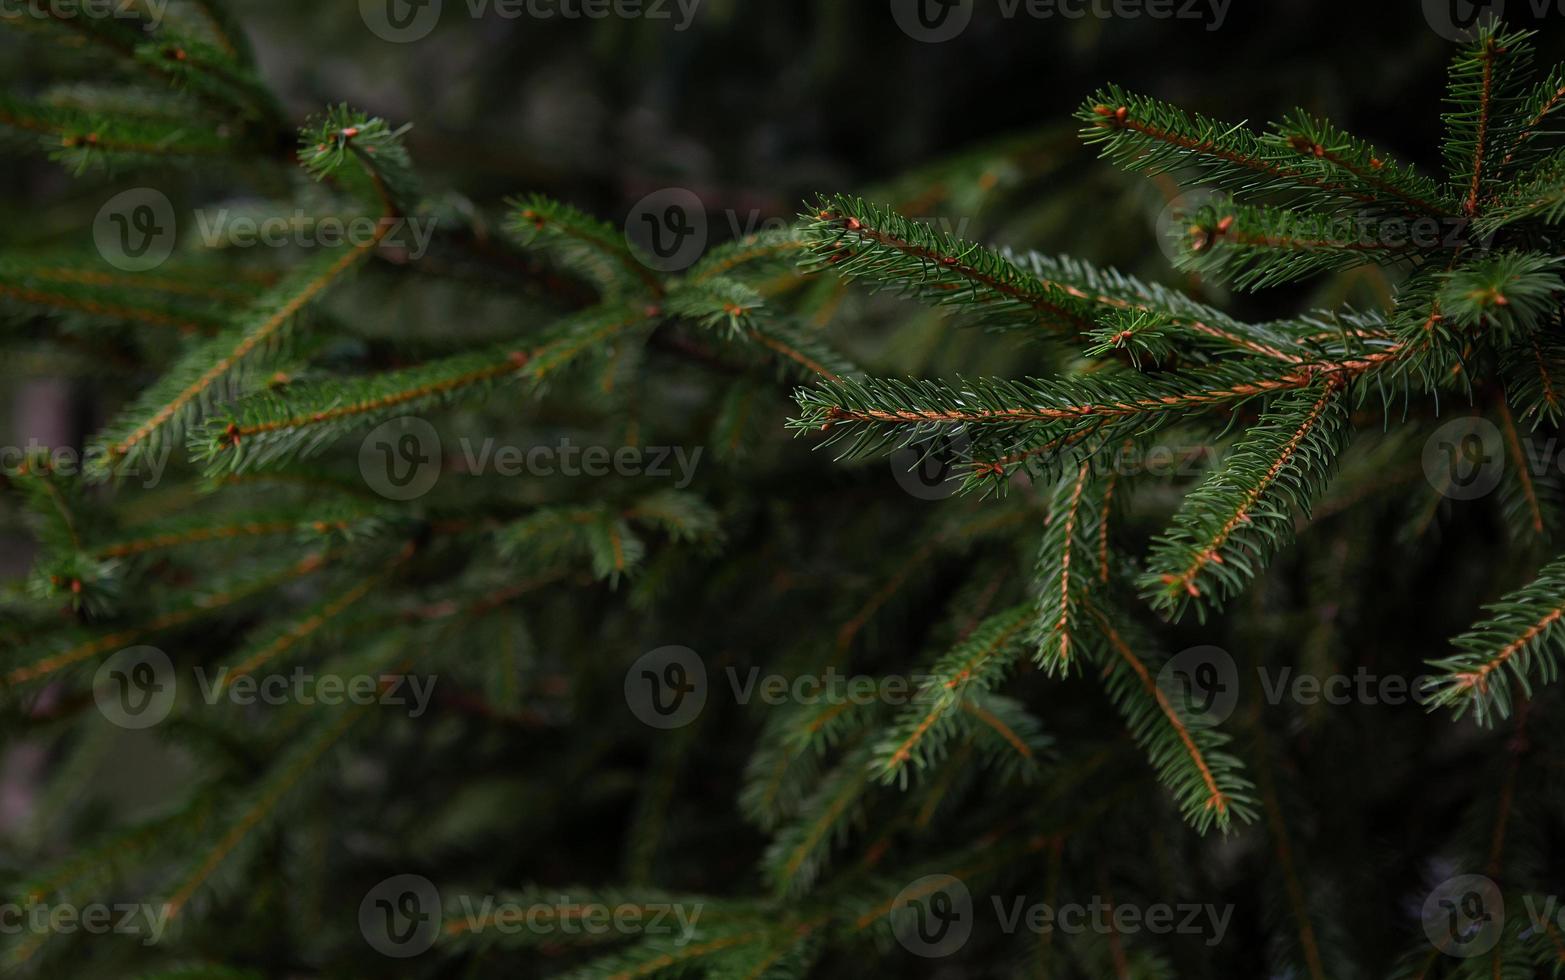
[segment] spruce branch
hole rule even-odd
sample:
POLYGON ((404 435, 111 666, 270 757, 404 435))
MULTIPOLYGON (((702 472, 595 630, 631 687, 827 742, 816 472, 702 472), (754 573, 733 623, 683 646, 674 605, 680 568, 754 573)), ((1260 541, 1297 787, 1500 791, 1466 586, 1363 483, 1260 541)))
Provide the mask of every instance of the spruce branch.
POLYGON ((1529 423, 1534 428, 1546 424, 1557 428, 1565 418, 1565 339, 1557 322, 1533 333, 1507 350, 1502 357, 1501 367, 1505 383, 1506 398, 1522 423, 1529 423))
POLYGON ((570 206, 537 194, 508 201, 510 212, 505 229, 521 247, 544 249, 558 256, 565 265, 597 284, 606 299, 628 298, 643 294, 657 300, 662 297, 665 287, 661 278, 621 231, 570 206))
POLYGON ((1038 645, 1037 658, 1049 673, 1068 671, 1073 664, 1074 642, 1084 638, 1089 597, 1099 581, 1087 559, 1098 551, 1098 526, 1107 496, 1107 484, 1093 477, 1091 461, 1083 460, 1076 472, 1059 480, 1053 490, 1033 580, 1039 610, 1033 640, 1038 645))
POLYGON ((1223 750, 1230 738, 1213 727, 1194 724, 1184 707, 1175 704, 1158 684, 1151 665, 1135 651, 1126 638, 1138 639, 1124 616, 1114 618, 1122 624, 1118 630, 1102 608, 1094 608, 1094 615, 1111 655, 1104 682, 1112 700, 1120 710, 1132 735, 1147 753, 1161 781, 1171 790, 1187 822, 1203 834, 1214 825, 1226 833, 1235 819, 1248 823, 1256 817, 1249 792, 1254 785, 1242 776, 1242 764, 1223 750))
POLYGON ((1508 464, 1503 473, 1499 489, 1500 510, 1514 540, 1525 545, 1550 540, 1565 513, 1565 488, 1558 477, 1545 470, 1534 472, 1533 447, 1525 443, 1514 413, 1505 398, 1501 396, 1494 399, 1508 464))
POLYGON ((1193 167, 1203 184, 1255 196, 1278 195, 1331 212, 1384 203, 1378 193, 1365 189, 1351 174, 1311 153, 1303 154, 1284 137, 1264 138, 1241 125, 1232 125, 1189 113, 1162 102, 1110 86, 1091 95, 1077 112, 1083 142, 1100 147, 1101 156, 1124 169, 1138 171, 1154 176, 1193 167))
POLYGON ((251 538, 299 535, 302 540, 320 541, 323 537, 339 535, 354 539, 372 535, 383 526, 383 516, 375 510, 355 505, 283 509, 240 516, 225 515, 219 522, 207 517, 175 519, 153 527, 139 528, 134 536, 123 537, 97 547, 94 553, 101 558, 127 558, 200 544, 229 543, 251 538))
POLYGON ((1481 328, 1498 339, 1502 347, 1509 345, 1515 337, 1533 335, 1558 311, 1560 294, 1565 293, 1565 259, 1538 252, 1505 251, 1490 254, 1443 275, 1438 299, 1442 319, 1471 334, 1481 328))
POLYGON ((965 725, 962 710, 970 700, 997 687, 1025 647, 1027 632, 1036 612, 1026 603, 992 616, 937 661, 928 671, 928 676, 917 695, 879 735, 870 759, 876 777, 882 784, 897 783, 905 790, 913 773, 926 773, 946 756, 951 743, 971 730, 969 721, 965 725))
POLYGON ((1483 211, 1474 222, 1474 227, 1480 234, 1491 235, 1518 223, 1535 220, 1550 226, 1558 225, 1565 216, 1565 150, 1559 150, 1539 160, 1533 168, 1517 176, 1516 180, 1507 184, 1492 198, 1487 199, 1483 211))
POLYGON ((810 789, 820 780, 821 764, 831 750, 859 736, 876 719, 866 705, 856 705, 849 699, 823 699, 817 704, 800 703, 770 713, 747 763, 738 805, 748 820, 764 832, 772 833, 797 815, 810 789))
POLYGON ((54 261, 10 262, 0 263, 0 273, 7 281, 61 284, 115 291, 114 295, 139 295, 143 294, 185 296, 217 303, 243 302, 253 300, 261 288, 274 282, 276 277, 264 272, 249 282, 241 271, 238 282, 226 277, 233 275, 227 270, 215 272, 199 266, 176 263, 165 264, 160 275, 140 273, 123 273, 105 268, 84 256, 63 256, 54 261))
POLYGON ((367 377, 294 386, 279 392, 261 391, 213 417, 191 435, 190 448, 192 459, 205 464, 209 474, 254 472, 313 456, 350 431, 423 408, 433 407, 459 396, 470 396, 494 382, 518 375, 528 364, 528 354, 508 343, 401 371, 367 377))
POLYGON ((1369 263, 1386 263, 1414 259, 1411 243, 1377 241, 1359 222, 1330 215, 1286 209, 1228 204, 1206 205, 1192 214, 1175 216, 1186 227, 1177 240, 1176 267, 1226 281, 1243 290, 1268 288, 1327 272, 1354 268, 1369 263))
POLYGON ((1479 214, 1487 186, 1499 176, 1506 147, 1515 144, 1526 123, 1526 101, 1532 58, 1531 32, 1508 30, 1494 21, 1481 26, 1473 41, 1454 58, 1448 73, 1446 101, 1450 108, 1443 116, 1445 138, 1442 149, 1453 188, 1461 190, 1463 214, 1471 218, 1479 214))
POLYGON ((705 970, 713 976, 742 976, 725 971, 731 968, 735 955, 742 955, 748 948, 775 936, 775 930, 757 926, 683 942, 662 936, 644 940, 627 951, 614 953, 598 959, 581 968, 560 975, 562 980, 600 980, 604 978, 627 980, 705 970))
POLYGON ((0 299, 20 310, 43 309, 58 316, 63 331, 79 323, 94 326, 104 323, 128 323, 176 330, 182 334, 212 335, 228 322, 224 307, 255 300, 257 289, 205 283, 197 269, 179 264, 162 276, 146 276, 118 273, 105 269, 100 260, 72 254, 42 261, 0 260, 0 299))
POLYGON ((863 821, 865 814, 865 797, 873 771, 871 766, 872 750, 867 744, 852 750, 820 781, 816 790, 804 803, 796 820, 782 828, 769 845, 762 861, 763 872, 777 897, 798 896, 808 891, 826 867, 834 847, 844 842, 854 827, 863 821))
POLYGON ((30 307, 37 307, 68 316, 78 316, 99 320, 124 322, 174 330, 187 335, 212 335, 221 326, 218 322, 199 313, 184 313, 133 305, 95 297, 88 291, 48 291, 0 279, 0 299, 30 307))
POLYGON ((329 559, 321 554, 312 554, 289 564, 281 570, 271 569, 236 577, 231 581, 183 598, 157 614, 139 623, 83 636, 67 636, 61 641, 45 641, 6 652, 0 672, 0 692, 52 678, 73 667, 94 662, 103 656, 163 632, 175 629, 267 593, 278 586, 314 573, 325 567, 329 559))
POLYGON ((393 131, 383 121, 362 116, 342 106, 329 111, 314 135, 303 139, 316 141, 319 149, 300 158, 308 173, 320 180, 340 173, 350 151, 359 163, 385 212, 370 238, 307 263, 252 304, 227 331, 188 351, 155 385, 143 392, 121 418, 97 438, 103 453, 92 474, 100 479, 139 462, 144 455, 158 451, 166 434, 178 435, 195 419, 236 388, 250 361, 275 348, 298 315, 329 287, 369 256, 394 227, 393 219, 410 200, 411 182, 406 155, 401 146, 401 131, 393 131))
POLYGON ((222 675, 217 687, 219 693, 226 692, 234 682, 254 674, 263 668, 276 665, 280 659, 291 655, 316 638, 319 633, 347 610, 364 599, 401 569, 415 554, 417 549, 413 542, 408 542, 393 557, 372 572, 355 575, 350 583, 313 605, 303 617, 268 630, 259 638, 248 642, 222 671, 222 675))
POLYGON ((797 226, 784 229, 765 231, 726 243, 710 250, 691 268, 683 279, 688 285, 699 285, 720 278, 728 278, 741 271, 750 277, 791 271, 807 244, 797 226))
POLYGON ((172 922, 178 919, 202 889, 228 862, 244 860, 245 848, 278 819, 278 808, 289 800, 307 778, 320 776, 319 762, 369 711, 364 705, 351 705, 343 708, 338 716, 320 724, 292 747, 253 790, 231 808, 224 831, 202 849, 202 857, 182 876, 161 904, 164 915, 172 922))
POLYGON ((1203 619, 1209 608, 1218 608, 1264 569, 1272 555, 1292 538, 1295 509, 1307 515, 1312 501, 1322 493, 1336 459, 1345 448, 1349 432, 1348 417, 1340 382, 1333 380, 1318 388, 1294 393, 1278 400, 1204 484, 1187 496, 1170 530, 1156 541, 1141 586, 1156 610, 1177 618, 1192 605, 1203 619))
POLYGON ((980 693, 961 702, 961 710, 973 720, 975 726, 966 744, 977 746, 980 761, 998 781, 1007 782, 1014 780, 1031 783, 1043 770, 1041 765, 1042 757, 1054 744, 1037 719, 1021 702, 1014 699, 980 693))
POLYGON ((1451 707, 1458 718, 1470 710, 1478 724, 1489 725, 1510 715, 1519 695, 1531 697, 1534 680, 1549 683, 1556 678, 1565 647, 1565 559, 1557 559, 1542 570, 1534 582, 1486 608, 1489 617, 1452 642, 1458 651, 1446 658, 1428 662, 1439 675, 1433 681, 1431 706, 1451 707))
POLYGON ((1286 324, 1245 324, 1210 306, 1177 291, 1132 277, 1111 268, 1104 269, 1068 256, 1053 257, 1034 252, 1007 251, 1006 255, 1020 268, 1078 298, 1092 302, 1097 308, 1097 328, 1090 333, 1097 339, 1106 325, 1123 327, 1125 316, 1139 315, 1161 324, 1169 343, 1210 355, 1260 356, 1290 363, 1301 363, 1319 352, 1294 331, 1276 329, 1286 324))
POLYGON ((1105 316, 1140 311, 1163 319, 1185 340, 1220 353, 1258 354, 1296 363, 1307 351, 1289 349, 1291 341, 1230 318, 1177 292, 1067 257, 1054 258, 1033 252, 996 251, 965 241, 856 198, 839 195, 820 200, 814 216, 804 215, 801 236, 813 255, 803 263, 807 271, 829 268, 847 279, 862 279, 943 308, 950 308, 984 326, 1011 330, 1040 324, 1078 335, 1094 335, 1105 316))
MULTIPOLYGON (((108 893, 167 847, 170 840, 178 840, 198 832, 211 818, 220 801, 216 792, 199 791, 171 812, 145 819, 121 830, 104 835, 88 847, 28 878, 10 894, 18 908, 46 901, 79 903, 108 893)), ((42 929, 9 944, 0 962, 11 972, 38 968, 40 950, 60 934, 42 929)))
POLYGON ((189 350, 161 379, 143 393, 97 438, 102 464, 93 471, 99 479, 136 464, 146 454, 158 452, 169 432, 177 434, 236 387, 243 371, 268 350, 275 350, 278 341, 307 306, 367 256, 392 227, 383 221, 370 240, 335 253, 327 253, 303 267, 259 299, 231 328, 189 350))
POLYGON ((200 160, 237 152, 239 145, 212 126, 192 126, 188 119, 134 118, 122 114, 43 103, 31 103, 0 95, 0 126, 30 141, 79 177, 93 168, 106 171, 160 165, 186 158, 200 160))
MULTIPOLYGON (((141 17, 112 16, 79 16, 74 10, 48 4, 41 8, 55 27, 69 31, 103 51, 174 88, 188 92, 215 113, 226 115, 238 113, 245 119, 281 129, 282 110, 274 94, 249 65, 235 61, 235 52, 230 47, 182 34, 166 25, 156 32, 151 31, 152 23, 141 17)), ((14 23, 21 18, 7 18, 14 23)))
POLYGON ((860 372, 851 361, 822 341, 800 329, 786 318, 776 314, 757 291, 744 283, 728 278, 711 277, 679 284, 668 295, 664 308, 670 316, 694 322, 721 335, 728 340, 758 347, 792 368, 791 373, 807 381, 819 377, 834 380, 860 372))
POLYGON ((1439 218, 1452 217, 1458 208, 1433 180, 1417 172, 1412 166, 1398 161, 1380 149, 1301 109, 1297 109, 1275 127, 1275 134, 1269 137, 1274 144, 1284 144, 1301 155, 1319 162, 1323 172, 1365 193, 1374 195, 1385 205, 1396 204, 1405 212, 1439 218))
POLYGON ((936 305, 954 307, 987 325, 1015 327, 1039 323, 1080 333, 1092 327, 1092 304, 1021 270, 999 253, 941 232, 860 199, 839 195, 820 199, 811 213, 802 217, 801 237, 809 251, 803 267, 811 272, 828 266, 847 279, 864 279, 936 305))
POLYGON ((1542 128, 1565 107, 1565 65, 1556 65, 1545 78, 1536 83, 1519 110, 1520 123, 1511 142, 1504 152, 1500 164, 1503 175, 1514 175, 1541 163, 1548 148, 1539 142, 1534 142, 1539 136, 1557 135, 1542 128))
POLYGON ((529 568, 547 568, 575 563, 585 557, 597 578, 616 586, 621 579, 638 573, 648 553, 648 545, 633 528, 661 531, 677 544, 711 546, 722 541, 722 529, 718 515, 699 497, 678 491, 662 491, 625 508, 617 508, 606 505, 545 507, 494 532, 499 553, 505 561, 529 568))
POLYGON ((1267 362, 1226 362, 1197 370, 1157 375, 1111 373, 1016 381, 978 379, 958 383, 870 378, 823 383, 795 394, 802 413, 789 424, 799 431, 826 431, 826 445, 843 444, 842 457, 858 457, 913 443, 948 429, 1012 444, 1030 430, 1052 440, 1081 432, 1101 436, 1100 445, 1116 444, 1120 437, 1214 409, 1228 409, 1256 397, 1324 386, 1343 389, 1350 381, 1395 368, 1406 354, 1400 346, 1381 344, 1367 353, 1338 361, 1310 363, 1292 369, 1267 362))
POLYGON ((308 120, 299 132, 298 162, 311 177, 318 181, 334 179, 352 186, 366 202, 379 207, 387 218, 401 217, 413 211, 419 196, 419 182, 403 140, 411 125, 394 128, 385 120, 339 104, 308 120))

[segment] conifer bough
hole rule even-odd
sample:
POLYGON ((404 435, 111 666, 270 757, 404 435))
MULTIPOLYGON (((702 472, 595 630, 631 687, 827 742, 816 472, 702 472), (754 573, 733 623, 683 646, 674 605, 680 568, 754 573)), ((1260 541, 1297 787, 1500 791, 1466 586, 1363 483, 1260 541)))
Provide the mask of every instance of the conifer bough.
MULTIPOLYGON (((1559 524, 1560 487, 1528 466, 1527 435, 1557 433, 1561 421, 1565 69, 1534 79, 1528 34, 1486 25, 1452 65, 1438 177, 1300 110, 1260 133, 1109 86, 1081 106, 1082 137, 1113 164, 1219 192, 1175 221, 1179 269, 1244 291, 1373 266, 1399 283, 1387 309, 1329 309, 1253 324, 1178 290, 1076 259, 986 246, 909 219, 898 195, 823 195, 791 226, 719 246, 682 275, 658 271, 615 225, 537 193, 514 197, 498 222, 456 195, 426 196, 400 126, 341 105, 291 133, 236 24, 211 0, 189 0, 154 32, 101 20, 35 24, 140 80, 110 94, 0 99, 0 130, 78 173, 202 167, 219 158, 314 178, 310 207, 377 216, 375 237, 279 269, 184 253, 153 275, 124 275, 81 253, 0 261, 0 311, 56 353, 127 365, 151 382, 123 395, 83 474, 36 456, 8 468, 3 485, 32 523, 39 555, 0 629, 0 689, 8 730, 49 738, 65 763, 41 806, 60 827, 95 821, 74 807, 111 741, 90 725, 96 674, 139 644, 168 645, 181 681, 212 668, 211 704, 173 703, 163 732, 194 756, 179 803, 62 856, 47 833, 0 882, 18 904, 150 895, 178 929, 162 950, 41 932, 5 946, 4 970, 115 969, 186 978, 385 971, 358 907, 367 887, 466 854, 469 881, 443 881, 426 965, 455 976, 515 963, 581 976, 789 978, 892 949, 907 912, 953 878, 978 890, 1097 888, 1146 905, 1162 892, 1164 864, 1210 886, 1241 861, 1274 865, 1265 941, 1275 976, 1336 977, 1350 947, 1321 905, 1350 888, 1313 879, 1265 720, 1217 717, 1176 683, 1152 617, 1215 623, 1312 524, 1352 510, 1410 467, 1452 404, 1493 420, 1508 465, 1494 499, 1520 545, 1538 544, 1559 524), (653 428, 721 449, 723 473, 684 489, 443 476, 429 493, 399 504, 365 490, 357 439, 411 415, 542 444, 558 432, 631 446, 653 428), (710 701, 699 721, 670 732, 627 726, 624 646, 726 618, 764 636, 778 671, 907 670, 895 620, 919 622, 928 662, 904 702, 788 702, 751 727, 717 696, 746 644, 706 650, 710 701), (885 377, 868 374, 823 326, 841 318, 847 282, 895 294, 1002 341, 1036 341, 1033 377, 885 377), (970 496, 906 521, 847 474, 807 466, 765 437, 795 408, 795 430, 850 457, 930 444, 956 447, 970 496), (443 686, 430 719, 301 703, 259 716, 227 702, 249 679, 308 666, 335 677, 438 670, 443 686), (1164 435, 1231 447, 1148 544, 1127 503, 1150 482, 1104 462, 1164 435), (505 914, 454 911, 497 895, 564 916, 683 903, 703 910, 684 936, 519 931, 505 914), (437 337, 376 334, 363 307, 421 309, 424 297, 449 313, 437 337), (711 784, 733 771, 733 809, 750 827, 680 808, 695 758, 711 784), (590 833, 595 883, 572 889, 511 879, 583 852, 576 832, 590 833), (635 793, 618 875, 605 874, 600 802, 635 793), (439 217, 429 262, 384 248, 393 221, 439 217), (701 863, 706 896, 669 890, 668 853, 739 855, 701 863), (126 501, 130 477, 184 447, 165 487, 126 501), (449 314, 474 295, 513 306, 503 318, 449 314), (1112 734, 1093 742, 1099 708, 1112 734)), ((1554 558, 1433 661, 1432 704, 1487 723, 1522 715, 1565 658, 1565 559, 1554 558)), ((1148 937, 1107 934, 981 948, 1054 975, 1172 977, 1176 960, 1148 937)), ((1019 150, 1008 143, 908 179, 918 192, 989 200, 1019 150)), ((1558 961, 1558 935, 1520 925, 1517 901, 1492 955, 1468 963, 1495 977, 1558 961)), ((1518 719, 1484 846, 1485 870, 1499 876, 1527 743, 1518 719)), ((1411 927, 1404 976, 1430 976, 1427 946, 1411 927)), ((1426 529, 1443 501, 1437 491, 1411 522, 1426 529)))

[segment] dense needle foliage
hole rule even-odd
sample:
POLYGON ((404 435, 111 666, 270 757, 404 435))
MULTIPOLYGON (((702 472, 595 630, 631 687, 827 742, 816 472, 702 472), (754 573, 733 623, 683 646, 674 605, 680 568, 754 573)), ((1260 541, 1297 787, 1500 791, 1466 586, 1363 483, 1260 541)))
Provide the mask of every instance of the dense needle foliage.
POLYGON ((985 145, 881 188, 821 194, 791 220, 670 266, 660 236, 691 216, 668 202, 651 212, 652 240, 520 185, 498 214, 421 174, 404 123, 333 105, 295 129, 256 66, 240 27, 214 4, 190 0, 150 32, 111 21, 16 22, 101 74, 0 97, 9 153, 44 152, 82 181, 131 180, 134 207, 50 251, 14 250, 0 260, 0 346, 18 374, 85 378, 113 411, 71 467, 44 449, 6 461, 4 515, 37 541, 30 574, 0 596, 0 733, 48 753, 50 777, 28 830, 0 848, 0 889, 17 907, 125 904, 156 918, 156 938, 40 928, 0 937, 2 970, 51 976, 825 976, 908 975, 933 948, 926 919, 964 901, 972 935, 944 953, 979 976, 1544 976, 1561 962, 1559 930, 1533 916, 1559 888, 1552 686, 1565 653, 1565 562, 1548 549, 1559 522, 1565 268, 1565 70, 1538 71, 1528 34, 1490 23, 1455 55, 1443 104, 1445 173, 1430 175, 1302 110, 1259 132, 1107 85, 1081 104, 1080 137, 1114 166, 1209 192, 1174 210, 1172 249, 1194 293, 1047 251, 991 247, 908 212, 948 205, 987 217, 1036 186, 1040 138, 985 145), (185 239, 165 260, 139 268, 131 234, 156 231, 158 198, 210 195, 226 180, 253 190, 242 211, 299 229, 360 228, 336 244, 263 250, 185 239), (1396 286, 1384 307, 1313 308, 1263 323, 1224 313, 1219 286, 1243 293, 1368 267, 1396 286), (1007 928, 1012 898, 1202 913, 1203 930, 1007 928), (1292 675, 1351 677, 1366 669, 1420 696, 1358 712, 1275 691, 1292 675), (1481 875, 1505 903, 1454 893, 1484 949, 1439 943, 1417 912, 1461 874, 1481 875), (1477 621, 1443 652, 1385 645, 1431 601, 1477 621), (158 786, 138 813, 99 791, 130 745, 158 786), (635 928, 566 929, 585 908, 640 911, 635 928), (328 701, 323 680, 369 680, 364 699, 328 701), (1472 542, 1504 528, 1496 567, 1471 561, 1472 542), (1358 818, 1390 813, 1399 839, 1355 834, 1358 818), (504 470, 544 446, 554 469, 504 470))

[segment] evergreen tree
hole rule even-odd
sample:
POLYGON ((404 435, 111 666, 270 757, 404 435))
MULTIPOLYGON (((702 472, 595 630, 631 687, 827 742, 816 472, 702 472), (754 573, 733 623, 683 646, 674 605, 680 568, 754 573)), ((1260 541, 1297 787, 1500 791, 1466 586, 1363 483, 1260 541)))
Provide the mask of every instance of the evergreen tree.
POLYGON ((124 912, 115 936, 53 924, 1 936, 4 971, 45 976, 708 976, 905 975, 926 957, 980 976, 1545 976, 1565 962, 1550 867, 1559 815, 1549 702, 1565 649, 1565 560, 1547 551, 1562 504, 1552 461, 1561 424, 1565 67, 1537 73, 1529 34, 1490 22, 1456 53, 1444 99, 1443 175, 1431 176, 1301 110, 1258 132, 1108 85, 1082 103, 1081 136, 1115 166, 1212 192, 1174 217, 1175 266, 1207 290, 1251 291, 1374 266, 1396 284, 1385 308, 1336 306, 1253 323, 1200 296, 1069 257, 987 245, 906 215, 937 200, 1001 211, 1036 140, 997 142, 865 194, 824 193, 793 222, 677 259, 693 206, 659 196, 624 227, 521 187, 498 215, 421 174, 404 124, 334 105, 294 130, 233 19, 207 0, 189 0, 156 25, 92 18, 16 18, 98 75, 0 101, 0 127, 82 179, 156 181, 111 200, 75 248, 18 250, 0 262, 1 344, 19 374, 91 378, 111 417, 77 455, 33 447, 5 461, 6 514, 36 537, 32 570, 1 597, 0 686, 6 742, 45 750, 50 774, 30 825, 0 850, 6 908, 124 912), (209 221, 214 186, 260 190, 222 217, 285 230, 285 249, 173 240, 181 202, 209 221), (1403 709, 1325 714, 1289 678, 1356 674, 1404 677, 1403 709), (1445 652, 1382 648, 1432 596, 1485 607, 1445 652), (101 791, 133 744, 157 783, 140 813, 101 791), (1510 532, 1501 567, 1457 567, 1448 552, 1499 526, 1510 532), (1086 928, 1035 928, 1012 896, 1087 913, 1086 928), (1400 840, 1354 833, 1389 809, 1400 840), (916 355, 946 343, 949 364, 916 355))

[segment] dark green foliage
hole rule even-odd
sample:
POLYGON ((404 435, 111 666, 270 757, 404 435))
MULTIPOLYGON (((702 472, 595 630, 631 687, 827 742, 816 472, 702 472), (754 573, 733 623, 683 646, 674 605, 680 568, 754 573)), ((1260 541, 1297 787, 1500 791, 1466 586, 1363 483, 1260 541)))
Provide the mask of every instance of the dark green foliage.
POLYGON ((978 929, 955 969, 1032 976, 1541 976, 1558 952, 1518 911, 1553 866, 1549 694, 1565 652, 1565 561, 1547 562, 1565 495, 1547 464, 1564 415, 1562 69, 1535 80, 1528 34, 1486 25, 1452 64, 1439 179, 1301 109, 1259 132, 1107 86, 1080 107, 1081 136, 1111 164, 1219 195, 1174 213, 1175 264, 1189 290, 1042 250, 1033 198, 1062 198, 1047 138, 1005 139, 862 193, 823 193, 785 225, 717 244, 683 270, 666 271, 595 210, 528 191, 492 208, 441 190, 406 126, 339 104, 294 127, 265 83, 239 25, 210 0, 181 0, 162 29, 110 21, 15 24, 103 64, 108 81, 0 101, 0 126, 77 177, 116 173, 266 190, 255 212, 369 220, 372 236, 337 248, 183 248, 155 273, 127 273, 68 243, 0 260, 0 339, 9 372, 76 355, 107 415, 76 472, 39 454, 5 462, 3 515, 32 541, 28 571, 0 595, 0 731, 50 757, 36 812, 0 849, 0 895, 75 905, 131 898, 169 914, 168 937, 149 945, 43 932, 4 944, 6 972, 231 980, 277 976, 852 977, 913 974, 907 934, 934 877, 955 876, 984 916, 1007 896, 1142 909, 1187 899, 1229 909, 1244 937, 978 929), (1369 723, 1269 689, 1277 672, 1418 671, 1423 651, 1384 650, 1386 620, 1463 617, 1487 599, 1486 617, 1434 657, 1428 707, 1369 723), (1496 878, 1510 903, 1495 953, 1452 964, 1431 955, 1412 906, 1458 865, 1496 878), (409 873, 432 880, 442 903, 431 948, 406 962, 385 957, 365 924, 376 884, 409 873), (152 735, 110 726, 104 669, 143 644, 166 650, 179 694, 152 735), (640 672, 638 656, 670 650, 697 658, 705 707, 669 730, 635 698, 638 681, 688 682, 686 670, 640 672), (535 929, 525 914, 673 906, 700 911, 685 933, 535 929), (376 435, 428 426, 430 485, 401 499, 372 475, 376 435), (307 674, 368 681, 368 703, 238 701, 247 683, 307 674), (1322 288, 1297 314, 1253 321, 1219 308, 1220 286, 1322 288), (146 736, 156 805, 123 813, 97 783, 146 736), (501 472, 496 446, 561 461, 600 450, 605 470, 501 472), (1231 648, 1208 666, 1237 706, 1198 699, 1187 656, 1215 637, 1231 648), (1346 272, 1389 287, 1383 307, 1348 306, 1325 288, 1346 272), (1429 460, 1504 469, 1474 503, 1429 460), (1405 847, 1360 833, 1358 816, 1412 810, 1405 847), (1509 558, 1502 568, 1448 559, 1477 536, 1458 508, 1509 558), (1435 594, 1426 569, 1450 573, 1440 610, 1393 609, 1381 597, 1435 594), (432 222, 430 253, 414 256, 391 236, 407 220, 432 222), (383 695, 421 676, 441 684, 416 710, 383 695), (908 217, 944 207, 975 219, 971 232, 908 217), (690 469, 659 476, 647 459, 672 448, 690 469), (1453 715, 1506 730, 1446 736, 1453 715))

